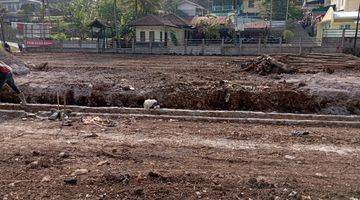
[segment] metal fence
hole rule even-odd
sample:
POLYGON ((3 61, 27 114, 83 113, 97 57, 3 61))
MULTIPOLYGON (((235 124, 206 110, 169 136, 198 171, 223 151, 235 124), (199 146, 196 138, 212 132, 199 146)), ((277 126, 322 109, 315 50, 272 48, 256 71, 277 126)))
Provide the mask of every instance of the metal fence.
POLYGON ((341 43, 338 41, 326 45, 307 39, 299 39, 286 41, 280 37, 254 37, 252 38, 222 39, 209 40, 201 39, 192 39, 180 41, 165 41, 155 40, 139 42, 134 40, 128 41, 118 41, 109 38, 105 39, 80 41, 82 40, 75 40, 57 41, 39 48, 39 46, 27 46, 29 51, 59 51, 70 52, 74 51, 81 52, 102 52, 125 53, 158 54, 212 55, 256 55, 266 53, 292 53, 315 52, 319 52, 334 53, 342 50, 337 48, 341 43))

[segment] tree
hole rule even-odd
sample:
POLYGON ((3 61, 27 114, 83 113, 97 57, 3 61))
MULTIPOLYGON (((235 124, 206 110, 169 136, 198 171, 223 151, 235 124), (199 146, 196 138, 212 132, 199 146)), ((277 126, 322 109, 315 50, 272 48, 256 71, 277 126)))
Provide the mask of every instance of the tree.
POLYGON ((69 23, 69 28, 75 32, 73 33, 81 39, 86 39, 88 35, 89 31, 89 25, 92 21, 96 19, 98 15, 97 2, 96 0, 74 0, 68 4, 66 8, 62 8, 64 9, 64 20, 69 23))
POLYGON ((39 12, 39 6, 38 8, 35 4, 31 3, 26 3, 28 4, 23 4, 21 7, 19 12, 18 15, 22 15, 24 18, 25 22, 29 22, 31 21, 31 17, 36 15, 34 14, 37 12, 39 12))
POLYGON ((172 13, 177 13, 178 9, 177 9, 180 2, 180 0, 164 0, 164 2, 162 4, 162 9, 167 12, 172 13))
POLYGON ((124 6, 125 6, 133 12, 136 17, 140 17, 149 14, 153 14, 157 12, 161 7, 162 0, 122 0, 124 6))
POLYGON ((289 1, 289 6, 288 19, 297 20, 301 19, 303 15, 301 8, 296 4, 297 0, 261 0, 260 3, 260 14, 262 18, 268 21, 271 20, 284 20, 288 17, 286 17, 287 12, 286 12, 289 1))

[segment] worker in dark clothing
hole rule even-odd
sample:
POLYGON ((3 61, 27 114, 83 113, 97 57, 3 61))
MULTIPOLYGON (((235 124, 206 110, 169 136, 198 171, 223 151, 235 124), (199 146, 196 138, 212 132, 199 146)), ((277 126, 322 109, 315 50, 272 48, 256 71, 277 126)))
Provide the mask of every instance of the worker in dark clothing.
POLYGON ((0 62, 0 92, 5 84, 6 84, 17 94, 21 101, 21 103, 19 103, 23 106, 26 106, 26 99, 24 94, 19 90, 14 81, 13 77, 12 70, 9 66, 2 62, 0 62))
POLYGON ((7 52, 11 53, 11 49, 10 45, 6 42, 5 41, 4 48, 7 52))

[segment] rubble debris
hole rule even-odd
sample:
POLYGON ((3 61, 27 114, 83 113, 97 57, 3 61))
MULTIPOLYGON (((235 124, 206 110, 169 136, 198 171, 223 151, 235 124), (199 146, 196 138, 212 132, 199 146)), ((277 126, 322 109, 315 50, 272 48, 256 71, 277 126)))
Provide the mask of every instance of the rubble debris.
POLYGON ((101 161, 96 165, 99 166, 108 165, 109 163, 109 161, 107 160, 103 161, 101 161))
POLYGON ((296 137, 298 137, 305 136, 311 134, 307 131, 294 131, 289 134, 296 137))
POLYGON ((39 159, 29 163, 29 167, 32 169, 48 168, 50 167, 49 161, 43 159, 39 159))
POLYGON ((70 157, 69 153, 65 152, 61 152, 60 154, 59 152, 59 157, 65 159, 70 157))
POLYGON ((134 192, 135 195, 140 196, 144 195, 144 190, 140 188, 141 189, 136 189, 134 192))
POLYGON ((36 150, 35 150, 33 151, 32 152, 32 156, 36 157, 41 155, 41 152, 36 150))
POLYGON ((255 178, 250 178, 247 183, 251 188, 263 189, 266 188, 273 188, 275 187, 274 184, 269 183, 266 181, 262 179, 259 180, 255 178))
POLYGON ((71 175, 72 176, 76 176, 83 175, 89 173, 89 170, 87 169, 78 169, 74 171, 71 175))
POLYGON ((48 68, 49 63, 47 62, 43 63, 42 63, 36 66, 35 67, 36 70, 43 71, 48 71, 49 67, 48 68))
POLYGON ((123 88, 124 91, 134 91, 135 89, 135 88, 129 85, 125 86, 123 88))
POLYGON ((130 180, 131 180, 131 176, 128 174, 120 174, 110 173, 106 173, 105 175, 104 173, 104 177, 107 182, 114 182, 121 183, 125 185, 129 184, 130 180))
POLYGON ((327 67, 323 69, 323 72, 330 74, 336 73, 335 72, 335 70, 331 68, 327 67))
POLYGON ((285 73, 288 74, 292 74, 296 72, 296 70, 292 69, 289 68, 287 64, 283 63, 268 55, 263 55, 246 63, 241 66, 243 70, 243 71, 252 72, 259 74, 264 76, 272 74, 281 74, 285 73))
POLYGON ((154 181, 158 180, 156 181, 164 181, 168 178, 162 176, 162 175, 159 174, 155 172, 149 172, 148 175, 149 179, 154 181))
POLYGON ((292 191, 288 196, 288 197, 293 198, 297 198, 298 196, 298 192, 294 191, 292 191))
POLYGON ((95 138, 99 137, 96 133, 93 133, 85 135, 84 134, 83 138, 95 138))
POLYGON ((289 160, 293 160, 297 157, 289 155, 285 155, 285 158, 289 160))
POLYGON ((50 176, 46 176, 42 178, 41 182, 50 182, 51 178, 50 176))
POLYGON ((116 122, 108 119, 104 119, 100 117, 84 117, 86 118, 82 118, 81 121, 86 125, 94 124, 95 125, 102 127, 116 127, 116 122))
POLYGON ((160 109, 160 104, 157 100, 153 99, 148 99, 146 100, 145 100, 143 105, 144 109, 149 109, 147 110, 152 109, 160 109))
POLYGON ((64 183, 68 185, 76 185, 77 183, 77 178, 75 177, 69 177, 64 179, 64 183))

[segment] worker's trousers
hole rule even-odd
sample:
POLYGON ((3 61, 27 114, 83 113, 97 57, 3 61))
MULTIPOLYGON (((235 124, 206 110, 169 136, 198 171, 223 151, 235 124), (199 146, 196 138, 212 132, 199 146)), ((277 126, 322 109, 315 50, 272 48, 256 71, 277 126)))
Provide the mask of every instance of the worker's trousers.
POLYGON ((5 84, 9 85, 12 90, 17 94, 20 94, 21 93, 17 86, 16 85, 14 81, 12 73, 6 73, 8 74, 0 73, 0 92, 5 84))

